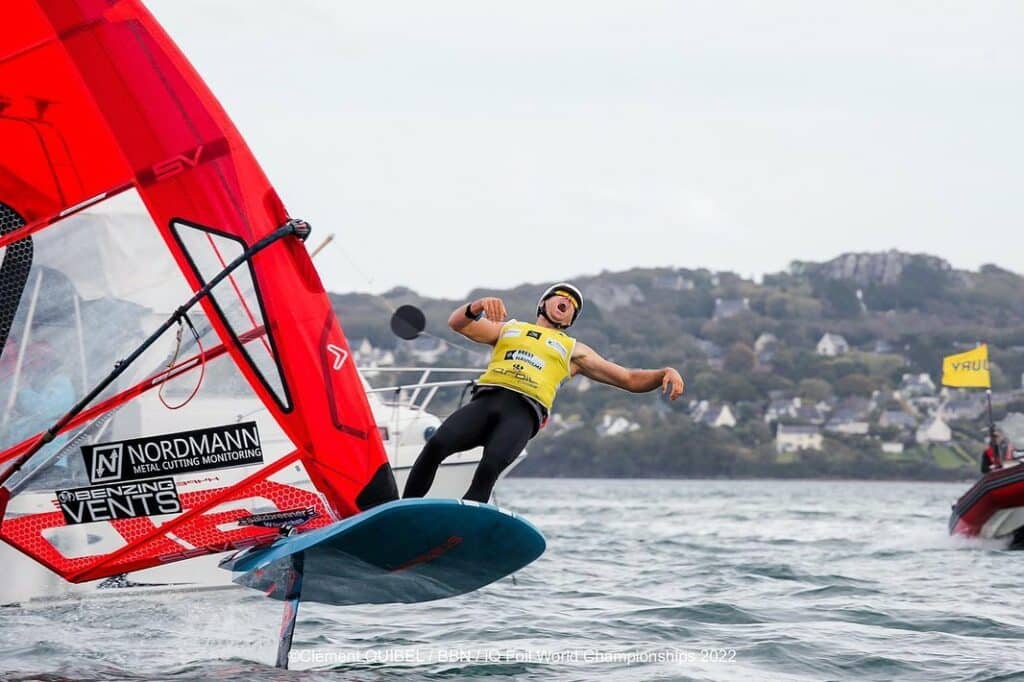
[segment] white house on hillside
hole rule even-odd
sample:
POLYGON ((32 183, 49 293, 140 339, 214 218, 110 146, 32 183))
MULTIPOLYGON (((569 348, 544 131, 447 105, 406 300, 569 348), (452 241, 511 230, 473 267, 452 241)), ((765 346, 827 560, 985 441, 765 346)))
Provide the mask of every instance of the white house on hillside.
POLYGON ((812 426, 779 424, 776 436, 776 451, 781 452, 793 452, 804 449, 821 449, 823 441, 819 428, 812 426))
POLYGON ((702 400, 696 405, 691 413, 691 418, 695 421, 717 428, 731 428, 737 425, 737 420, 730 407, 724 404, 712 404, 705 400, 702 400))
POLYGON ((922 423, 916 432, 915 437, 916 442, 920 444, 933 443, 942 443, 949 442, 953 436, 950 427, 940 418, 935 416, 922 423))
POLYGON ((849 345, 842 335, 830 333, 825 333, 819 341, 816 348, 817 354, 832 357, 844 354, 849 351, 849 345))
POLYGON ((613 436, 635 431, 639 429, 640 425, 622 416, 617 416, 605 413, 602 417, 601 423, 596 428, 598 435, 602 437, 613 436))
POLYGON ((353 351, 354 359, 358 367, 362 368, 391 366, 395 364, 395 360, 394 353, 389 350, 375 348, 367 338, 363 338, 353 351))
POLYGON ((885 410, 880 415, 878 421, 879 426, 883 428, 897 428, 909 431, 917 427, 917 419, 912 415, 906 412, 899 410, 885 410))
POLYGON ((556 437, 564 434, 583 426, 583 421, 579 414, 575 414, 571 415, 567 418, 556 412, 552 417, 545 428, 549 436, 556 437))
POLYGON ((665 289, 677 291, 689 290, 693 290, 695 286, 694 282, 680 274, 675 274, 661 275, 654 278, 653 287, 657 289, 665 289))
POLYGON ((567 384, 579 392, 585 392, 589 390, 594 386, 594 382, 585 376, 578 375, 571 383, 567 384))
POLYGON ((936 394, 936 386, 929 374, 925 373, 916 374, 908 373, 902 374, 901 383, 899 389, 900 394, 907 397, 930 396, 936 394))
POLYGON ((771 400, 765 411, 763 419, 767 423, 780 420, 782 418, 795 418, 797 409, 801 406, 801 398, 788 398, 779 398, 771 400))
POLYGON ((771 349, 779 345, 778 338, 773 334, 766 332, 759 335, 755 341, 753 349, 758 354, 771 349))
POLYGON ((410 342, 406 342, 405 346, 413 357, 421 363, 432 364, 438 361, 448 348, 448 344, 444 340, 433 337, 420 336, 410 342))
POLYGON ((870 426, 867 420, 847 413, 837 414, 832 416, 826 424, 824 428, 828 431, 850 435, 866 435, 869 431, 870 426))
POLYGON ((749 302, 749 298, 735 299, 726 299, 716 298, 712 318, 716 320, 725 319, 739 315, 750 311, 749 302))

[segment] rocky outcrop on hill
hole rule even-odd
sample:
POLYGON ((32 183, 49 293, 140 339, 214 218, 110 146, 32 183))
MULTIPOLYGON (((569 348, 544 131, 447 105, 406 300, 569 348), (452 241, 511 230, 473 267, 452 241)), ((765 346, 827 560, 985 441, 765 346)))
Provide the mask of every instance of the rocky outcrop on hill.
POLYGON ((847 253, 824 263, 794 262, 791 267, 791 273, 795 275, 815 276, 827 279, 852 281, 863 287, 874 285, 894 285, 899 284, 904 269, 913 262, 938 271, 950 272, 952 268, 948 262, 938 257, 921 254, 912 254, 893 250, 880 253, 847 253))
POLYGON ((644 302, 645 296, 639 287, 634 284, 617 285, 606 283, 593 283, 588 288, 588 297, 599 307, 603 310, 609 311, 644 302))

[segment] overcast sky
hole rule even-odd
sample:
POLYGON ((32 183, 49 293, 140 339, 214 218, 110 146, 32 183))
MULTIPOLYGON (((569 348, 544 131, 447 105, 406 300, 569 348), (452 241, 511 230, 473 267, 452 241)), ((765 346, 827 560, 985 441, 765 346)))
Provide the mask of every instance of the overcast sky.
POLYGON ((337 0, 145 0, 204 76, 250 144, 292 214, 310 219, 320 238, 333 231, 338 239, 316 261, 329 290, 379 292, 401 284, 428 295, 461 298, 473 287, 503 287, 641 266, 703 267, 752 275, 784 269, 791 260, 826 260, 846 251, 904 250, 936 254, 965 269, 990 261, 1023 272, 1021 188, 1024 153, 1024 2, 904 2, 567 0, 358 2, 337 0))

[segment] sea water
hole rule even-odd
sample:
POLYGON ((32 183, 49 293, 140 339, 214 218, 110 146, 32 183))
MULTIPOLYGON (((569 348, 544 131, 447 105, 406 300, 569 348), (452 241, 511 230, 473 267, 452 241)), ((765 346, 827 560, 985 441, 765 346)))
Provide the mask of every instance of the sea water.
POLYGON ((949 506, 968 484, 798 481, 556 480, 510 479, 498 488, 499 503, 524 515, 546 534, 549 548, 541 559, 515 576, 472 594, 431 604, 367 607, 301 605, 289 672, 273 669, 281 605, 252 592, 240 590, 101 599, 0 609, 0 677, 7 679, 113 679, 452 680, 494 677, 529 680, 955 680, 1024 679, 1024 553, 1006 551, 993 544, 947 537, 949 506))

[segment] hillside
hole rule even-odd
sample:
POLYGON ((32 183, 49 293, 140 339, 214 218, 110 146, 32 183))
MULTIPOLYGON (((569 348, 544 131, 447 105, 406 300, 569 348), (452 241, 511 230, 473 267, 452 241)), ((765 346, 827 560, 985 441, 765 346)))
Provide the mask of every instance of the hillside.
MULTIPOLYGON (((681 269, 637 269, 576 278, 589 302, 573 333, 608 358, 629 367, 677 366, 688 383, 685 398, 668 405, 655 394, 636 396, 576 378, 561 391, 551 425, 535 439, 520 474, 574 476, 814 476, 947 479, 973 475, 985 425, 979 394, 937 391, 942 356, 986 340, 991 348, 996 418, 1024 409, 1024 395, 1018 394, 1024 362, 1024 277, 990 264, 975 272, 957 270, 935 256, 894 252, 844 255, 824 263, 794 262, 787 272, 770 274, 757 283, 728 272, 681 269)), ((354 347, 365 338, 379 352, 392 351, 394 363, 420 362, 435 339, 402 342, 386 327, 391 308, 408 303, 421 307, 428 317, 428 331, 449 344, 436 360, 437 365, 482 365, 485 357, 445 327, 447 315, 463 301, 428 299, 405 288, 379 296, 360 294, 332 295, 332 301, 354 347)), ((532 320, 537 295, 547 283, 530 283, 508 290, 473 291, 468 298, 491 294, 504 298, 512 316, 532 320)))

